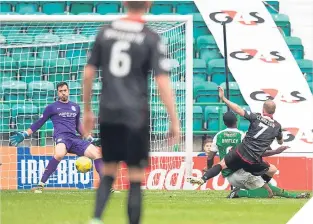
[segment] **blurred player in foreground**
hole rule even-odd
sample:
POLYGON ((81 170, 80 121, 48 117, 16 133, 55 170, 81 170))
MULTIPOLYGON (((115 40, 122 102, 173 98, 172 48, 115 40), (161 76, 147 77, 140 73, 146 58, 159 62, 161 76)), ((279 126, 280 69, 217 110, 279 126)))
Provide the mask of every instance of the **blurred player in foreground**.
POLYGON ((242 169, 256 176, 262 176, 265 181, 269 182, 278 169, 275 166, 263 161, 262 157, 266 150, 270 149, 270 146, 276 137, 279 144, 283 144, 283 139, 281 125, 273 119, 276 107, 275 103, 272 101, 266 101, 263 106, 263 115, 259 114, 255 114, 244 110, 236 104, 225 98, 223 89, 219 87, 219 93, 220 99, 225 102, 228 107, 236 113, 250 121, 250 125, 245 137, 242 142, 227 153, 220 163, 219 163, 206 171, 202 178, 189 177, 188 180, 192 183, 202 185, 208 180, 219 174, 223 170, 228 168, 235 172, 238 170, 242 169))
POLYGON ((48 119, 51 119, 54 129, 55 152, 53 157, 49 162, 45 170, 35 193, 42 193, 46 182, 56 169, 59 163, 67 153, 72 153, 81 156, 85 156, 94 160, 95 168, 99 175, 102 169, 103 163, 101 157, 101 153, 99 149, 93 145, 98 143, 90 135, 85 133, 80 122, 80 106, 73 102, 69 101, 69 90, 67 82, 61 82, 57 84, 57 92, 59 100, 47 106, 44 111, 42 117, 33 124, 32 124, 30 128, 23 132, 20 132, 10 137, 10 143, 15 146, 16 146, 20 143, 27 137, 39 130, 48 119), (75 135, 77 131, 80 136, 75 135), (87 136, 86 140, 81 138, 87 136))
MULTIPOLYGON (((281 189, 270 184, 265 182, 261 176, 255 176, 250 173, 245 171, 241 169, 235 172, 229 169, 222 170, 223 177, 227 179, 230 184, 235 187, 228 197, 229 198, 237 198, 241 197, 256 198, 270 198, 274 196, 286 197, 287 198, 305 198, 309 197, 309 193, 304 193, 300 194, 290 193, 281 189), (246 190, 239 190, 244 189, 246 190)), ((223 121, 227 128, 217 133, 214 138, 211 146, 208 152, 208 161, 210 161, 208 165, 208 169, 213 166, 213 160, 218 151, 221 161, 232 148, 240 144, 245 134, 237 129, 237 118, 234 113, 230 112, 226 112, 223 117, 223 121)), ((286 150, 289 147, 282 146, 275 150, 268 150, 262 155, 265 157, 274 155, 279 154, 286 150)))
POLYGON ((148 165, 149 137, 149 126, 148 79, 149 71, 153 69, 153 75, 159 90, 160 96, 166 107, 170 118, 170 135, 176 144, 180 135, 180 126, 176 111, 173 92, 171 88, 170 79, 168 74, 170 66, 165 56, 166 49, 157 33, 150 30, 141 17, 152 4, 148 1, 129 1, 124 3, 128 11, 127 17, 114 21, 109 25, 103 26, 96 38, 84 75, 84 88, 83 92, 85 105, 84 118, 84 126, 89 132, 93 127, 93 116, 90 105, 92 82, 96 68, 102 68, 102 89, 99 118, 100 122, 100 133, 104 164, 104 174, 97 192, 94 216, 91 223, 102 223, 101 217, 110 196, 110 189, 117 173, 118 162, 123 161, 127 163, 130 184, 128 198, 128 216, 130 224, 140 224, 142 200, 141 184, 144 178, 144 168, 148 165))

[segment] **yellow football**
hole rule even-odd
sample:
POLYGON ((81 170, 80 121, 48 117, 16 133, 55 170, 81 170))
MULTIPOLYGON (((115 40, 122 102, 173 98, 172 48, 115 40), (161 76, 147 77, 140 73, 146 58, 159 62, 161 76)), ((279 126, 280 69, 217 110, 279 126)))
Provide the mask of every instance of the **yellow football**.
POLYGON ((92 160, 87 157, 83 156, 81 157, 80 157, 76 160, 75 165, 77 170, 82 173, 85 173, 91 170, 92 166, 92 160))

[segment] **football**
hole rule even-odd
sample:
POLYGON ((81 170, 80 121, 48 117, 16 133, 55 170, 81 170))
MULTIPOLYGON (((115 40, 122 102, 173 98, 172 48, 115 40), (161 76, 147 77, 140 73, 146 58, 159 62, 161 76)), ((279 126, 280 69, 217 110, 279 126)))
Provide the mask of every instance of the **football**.
POLYGON ((81 157, 80 157, 76 160, 75 165, 77 170, 82 173, 85 173, 91 170, 92 166, 92 160, 84 156, 83 156, 81 157))

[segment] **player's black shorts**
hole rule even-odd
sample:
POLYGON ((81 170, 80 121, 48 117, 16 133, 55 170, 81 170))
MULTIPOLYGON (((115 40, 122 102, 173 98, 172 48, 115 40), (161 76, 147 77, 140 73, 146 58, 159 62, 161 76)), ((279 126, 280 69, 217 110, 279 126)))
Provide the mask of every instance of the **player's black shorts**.
POLYGON ((225 162, 228 168, 234 171, 234 172, 240 169, 244 169, 245 171, 250 173, 256 176, 260 176, 264 174, 269 170, 270 164, 265 161, 262 160, 259 162, 254 161, 254 162, 248 160, 243 157, 239 152, 238 148, 233 148, 224 158, 225 162))
POLYGON ((103 159, 104 162, 117 162, 124 161, 128 166, 133 167, 138 167, 143 168, 148 165, 148 158, 150 143, 149 130, 148 126, 138 129, 132 129, 124 125, 114 124, 100 123, 100 134, 103 159))

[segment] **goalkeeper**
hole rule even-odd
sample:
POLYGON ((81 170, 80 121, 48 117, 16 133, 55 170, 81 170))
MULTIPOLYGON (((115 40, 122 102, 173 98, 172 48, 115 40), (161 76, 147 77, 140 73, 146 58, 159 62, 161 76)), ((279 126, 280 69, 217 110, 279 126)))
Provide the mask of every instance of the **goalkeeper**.
POLYGON ((48 119, 51 119, 54 127, 54 131, 55 151, 54 155, 47 165, 40 182, 34 193, 42 193, 46 182, 56 169, 59 163, 67 153, 72 153, 81 156, 85 156, 94 160, 94 166, 99 175, 103 165, 101 152, 95 145, 99 145, 100 143, 98 139, 94 139, 89 135, 86 140, 82 139, 83 135, 85 137, 82 126, 80 122, 80 106, 73 102, 69 101, 69 90, 67 82, 61 82, 57 84, 57 92, 59 100, 51 104, 46 107, 41 118, 31 125, 29 129, 23 132, 20 132, 10 137, 10 144, 16 146, 20 143, 27 137, 39 130, 48 119), (79 136, 76 135, 76 130, 81 135, 79 136))
MULTIPOLYGON (((237 198, 241 197, 256 198, 270 198, 274 196, 278 196, 288 198, 304 198, 309 197, 309 194, 305 193, 300 194, 290 193, 283 190, 272 185, 267 183, 261 176, 255 176, 250 173, 245 171, 241 169, 235 172, 229 169, 222 170, 223 177, 227 179, 230 184, 235 187, 228 197, 229 198, 237 198)), ((233 146, 237 146, 242 140, 244 136, 243 132, 239 131, 237 128, 237 119, 234 113, 230 112, 224 113, 223 119, 224 123, 227 127, 226 129, 221 131, 214 137, 212 145, 208 152, 208 169, 213 166, 213 159, 218 151, 221 161, 233 146)), ((269 156, 281 153, 289 147, 282 146, 275 150, 267 150, 263 156, 269 156)), ((266 176, 263 177, 266 179, 266 176)))

